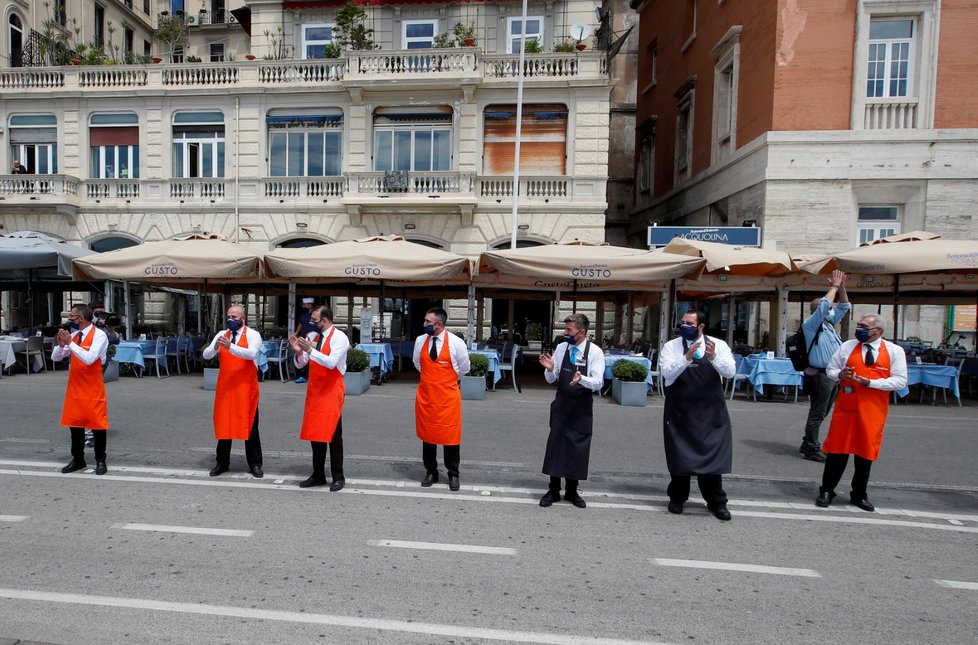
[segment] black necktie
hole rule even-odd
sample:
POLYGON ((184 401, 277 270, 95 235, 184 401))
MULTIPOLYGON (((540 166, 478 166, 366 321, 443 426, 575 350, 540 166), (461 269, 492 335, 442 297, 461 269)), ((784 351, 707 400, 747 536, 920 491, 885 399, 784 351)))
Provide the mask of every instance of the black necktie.
POLYGON ((231 335, 230 343, 233 344, 235 343, 237 334, 238 332, 234 331, 236 332, 232 332, 232 337, 231 335))
POLYGON ((432 335, 430 348, 429 355, 432 361, 438 361, 438 353, 436 347, 437 337, 433 336, 432 335))
POLYGON ((875 358, 873 354, 873 349, 871 345, 867 344, 866 347, 866 353, 864 362, 868 366, 872 366, 875 362, 875 358))
POLYGON ((83 336, 83 332, 77 332, 74 339, 73 340, 74 343, 80 345, 83 336))

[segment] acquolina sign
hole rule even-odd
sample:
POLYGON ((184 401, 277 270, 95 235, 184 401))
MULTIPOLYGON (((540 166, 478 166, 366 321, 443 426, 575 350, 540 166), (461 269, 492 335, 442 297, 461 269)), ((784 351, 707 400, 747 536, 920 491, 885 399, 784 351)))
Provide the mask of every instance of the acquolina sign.
POLYGON ((649 226, 648 230, 648 246, 652 247, 665 246, 675 237, 687 239, 741 246, 760 246, 761 238, 761 229, 757 227, 688 227, 662 226, 649 226))

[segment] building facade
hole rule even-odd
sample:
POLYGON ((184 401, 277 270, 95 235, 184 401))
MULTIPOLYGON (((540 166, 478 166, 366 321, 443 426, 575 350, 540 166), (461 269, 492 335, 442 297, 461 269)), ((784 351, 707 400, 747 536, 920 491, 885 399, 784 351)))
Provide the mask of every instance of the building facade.
MULTIPOLYGON (((978 199, 978 117, 971 107, 978 98, 978 86, 970 78, 968 62, 978 21, 978 5, 968 0, 855 0, 843 3, 826 0, 635 0, 632 5, 640 15, 635 197, 629 233, 640 236, 648 225, 737 226, 754 223, 762 227, 764 245, 803 255, 846 249, 891 234, 923 229, 952 239, 978 238, 975 204, 978 199)), ((946 322, 944 308, 910 307, 904 334, 938 339, 946 322)))

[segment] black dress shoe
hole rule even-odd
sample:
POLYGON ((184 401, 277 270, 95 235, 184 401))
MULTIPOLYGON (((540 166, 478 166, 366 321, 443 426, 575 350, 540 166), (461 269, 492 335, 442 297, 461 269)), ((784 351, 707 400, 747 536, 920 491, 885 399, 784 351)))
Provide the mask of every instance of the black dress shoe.
POLYGON ((667 508, 669 513, 676 514, 683 514, 684 506, 683 502, 676 502, 670 501, 667 508))
POLYGON ((460 486, 459 477, 456 475, 449 475, 448 477, 449 489, 452 491, 460 491, 460 486))
POLYGON ((549 507, 555 502, 560 501, 561 498, 560 491, 549 490, 540 500, 539 505, 544 508, 549 507))
POLYGON ((213 467, 209 473, 209 476, 214 477, 221 475, 229 470, 229 466, 220 464, 218 464, 214 467, 213 467))
POLYGON ((820 492, 815 502, 816 506, 823 508, 827 508, 831 503, 835 495, 826 491, 820 491, 820 492))
POLYGON ((571 503, 578 508, 586 508, 586 502, 580 496, 576 491, 566 491, 564 497, 565 500, 571 503))
POLYGON ((821 463, 824 463, 826 459, 824 453, 820 449, 816 448, 812 448, 804 453, 803 456, 804 459, 813 461, 821 463))
POLYGON ((731 521, 731 515, 727 508, 725 504, 720 505, 712 506, 708 506, 708 510, 718 519, 722 521, 731 521))
POLYGON ((327 483, 325 476, 318 476, 314 474, 305 480, 299 483, 299 488, 305 488, 324 485, 327 483))
POLYGON ((428 472, 423 480, 422 479, 421 486, 424 487, 429 487, 438 482, 439 477, 437 472, 428 472))
POLYGON ((87 467, 85 460, 72 459, 68 464, 64 466, 61 470, 62 473, 68 473, 83 469, 87 467))
POLYGON ((345 479, 334 479, 330 485, 329 490, 333 492, 337 492, 341 490, 345 487, 345 479))
POLYGON ((250 465, 249 468, 250 472, 254 478, 263 478, 263 471, 261 465, 250 465))
POLYGON ((851 503, 861 509, 868 512, 875 512, 875 506, 865 497, 852 497, 851 495, 850 499, 851 503))
POLYGON ((107 473, 107 469, 105 461, 98 461, 95 471, 95 475, 103 475, 107 473))

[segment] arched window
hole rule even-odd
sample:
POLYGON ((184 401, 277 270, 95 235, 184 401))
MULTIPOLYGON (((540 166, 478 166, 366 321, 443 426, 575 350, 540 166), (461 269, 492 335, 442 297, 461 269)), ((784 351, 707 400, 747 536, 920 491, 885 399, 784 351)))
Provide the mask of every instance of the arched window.
POLYGON ((93 252, 101 253, 120 249, 138 245, 139 242, 130 238, 118 236, 105 237, 91 243, 90 248, 93 252))
POLYGON ((288 240, 279 244, 277 248, 303 248, 321 245, 325 244, 325 242, 321 240, 310 238, 297 238, 288 240))
POLYGON ((405 238, 410 242, 432 248, 441 250, 444 249, 444 245, 434 241, 421 239, 415 239, 405 238))
POLYGON ((23 21, 17 13, 11 13, 8 20, 8 58, 11 67, 19 67, 23 66, 23 21))
MULTIPOLYGON (((524 248, 541 246, 544 244, 538 241, 526 239, 517 239, 517 248, 524 248)), ((511 241, 504 241, 493 246, 493 250, 507 250, 511 248, 511 241)))

